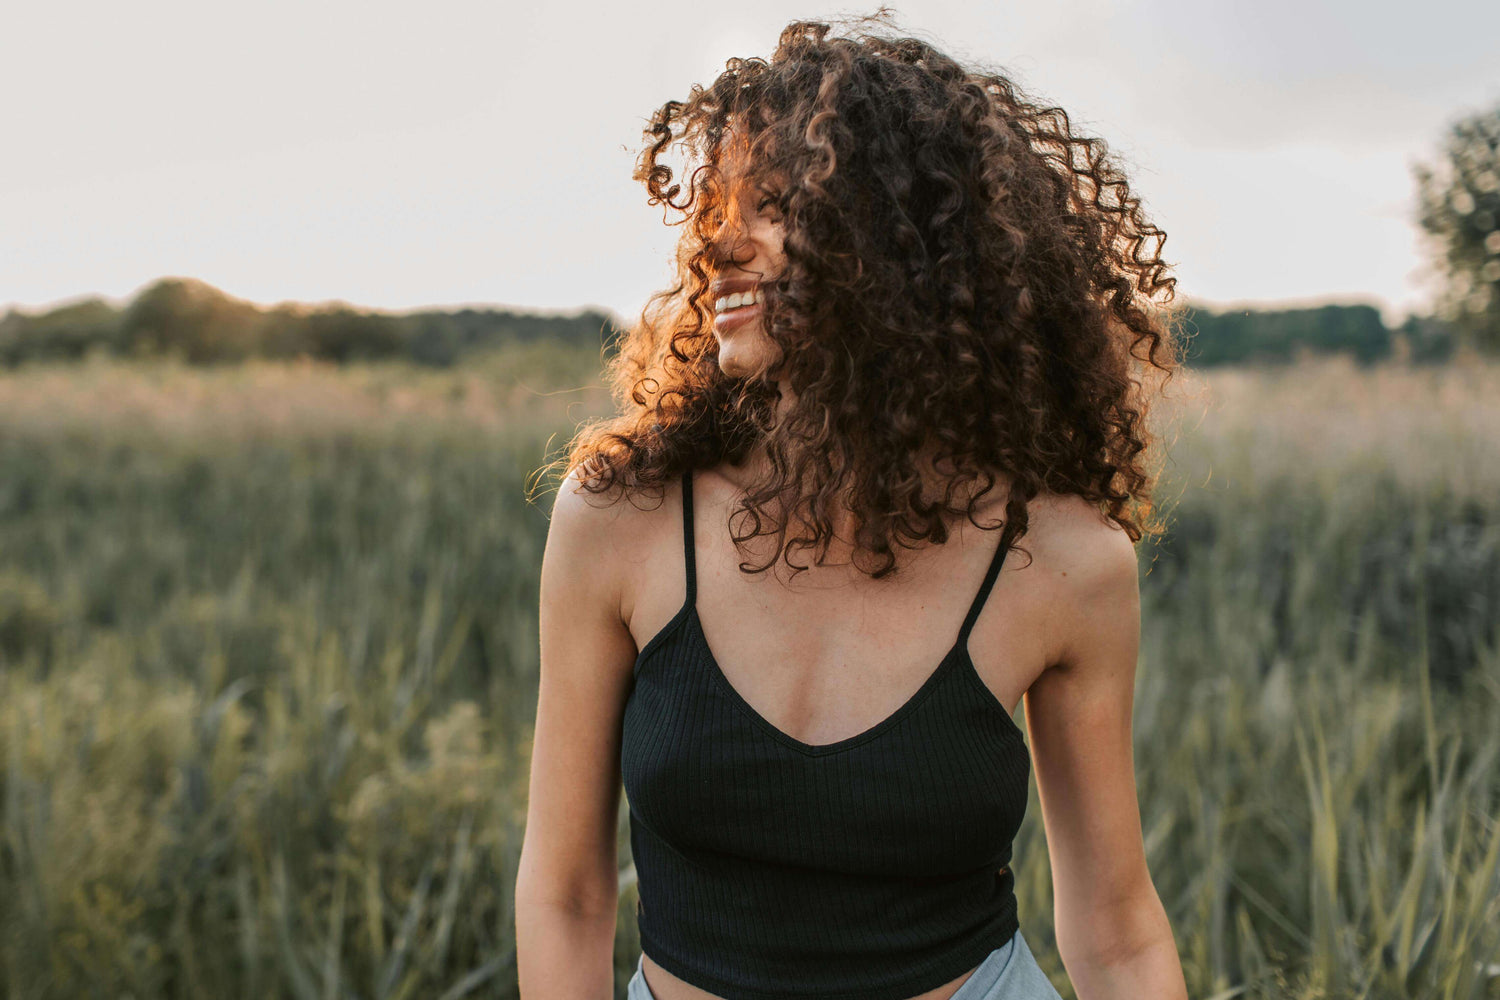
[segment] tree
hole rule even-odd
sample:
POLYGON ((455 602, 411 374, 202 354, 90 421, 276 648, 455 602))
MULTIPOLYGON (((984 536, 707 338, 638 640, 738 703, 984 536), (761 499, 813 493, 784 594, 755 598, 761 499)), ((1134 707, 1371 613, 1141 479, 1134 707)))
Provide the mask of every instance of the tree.
POLYGON ((1419 223, 1427 235, 1435 256, 1434 270, 1443 282, 1437 305, 1440 316, 1454 324, 1460 335, 1482 350, 1500 353, 1500 103, 1490 109, 1463 117, 1451 124, 1443 146, 1441 161, 1433 168, 1419 162, 1413 168, 1418 183, 1419 223))
POLYGON ((141 357, 172 354, 191 364, 242 360, 259 353, 260 310, 253 304, 227 295, 215 287, 197 279, 169 277, 158 280, 138 293, 127 307, 120 321, 120 338, 127 354, 141 357))

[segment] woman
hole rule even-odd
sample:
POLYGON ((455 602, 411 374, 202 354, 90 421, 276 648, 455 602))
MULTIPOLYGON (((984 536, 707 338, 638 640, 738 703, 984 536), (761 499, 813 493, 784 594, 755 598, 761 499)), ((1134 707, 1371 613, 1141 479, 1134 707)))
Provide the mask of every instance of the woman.
POLYGON ((528 819, 516 891, 517 966, 524 1000, 610 995, 618 886, 615 848, 620 781, 629 801, 642 950, 627 992, 636 1000, 835 998, 842 1000, 1012 1000, 1058 997, 1021 935, 1010 860, 1034 760, 1053 876, 1057 948, 1078 995, 1091 1000, 1185 997, 1174 939, 1146 866, 1132 770, 1130 717, 1139 632, 1135 544, 1150 513, 1143 368, 1170 376, 1177 346, 1149 298, 1173 290, 1159 257, 1137 253, 1152 228, 1096 141, 1072 137, 1063 112, 1026 103, 1003 76, 971 72, 918 39, 832 35, 825 23, 791 23, 771 60, 732 60, 713 85, 656 111, 636 179, 686 218, 676 287, 655 297, 610 364, 624 413, 581 432, 569 452, 542 565, 540 684, 528 819), (702 158, 684 192, 658 157, 676 143, 702 158), (1030 747, 1010 713, 1024 693, 1030 747), (1005 557, 1023 536, 1025 562, 1005 557))

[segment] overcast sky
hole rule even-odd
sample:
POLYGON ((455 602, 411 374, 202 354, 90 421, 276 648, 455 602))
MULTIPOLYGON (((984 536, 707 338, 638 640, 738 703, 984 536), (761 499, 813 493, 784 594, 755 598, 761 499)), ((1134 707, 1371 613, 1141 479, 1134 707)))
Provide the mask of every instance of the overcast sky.
MULTIPOLYGON (((120 302, 161 275, 194 276, 256 303, 339 300, 384 309, 485 304, 545 310, 600 306, 632 319, 652 291, 668 282, 673 230, 629 175, 651 110, 715 76, 730 56, 768 56, 788 20, 868 13, 876 8, 787 3, 705 4, 674 8, 628 3, 331 0, 69 2, 6 4, 0 30, 0 306, 36 307, 98 293, 120 302)), ((1103 137, 1119 155, 1149 216, 1168 234, 1162 254, 1175 265, 1179 296, 1206 302, 1371 301, 1393 321, 1430 302, 1413 210, 1412 162, 1433 159, 1450 120, 1500 101, 1500 4, 1478 0, 1430 0, 1421 4, 1339 0, 1154 0, 1139 2, 914 0, 895 4, 897 27, 1006 74, 1034 96, 1064 106, 1080 130, 1103 137)))

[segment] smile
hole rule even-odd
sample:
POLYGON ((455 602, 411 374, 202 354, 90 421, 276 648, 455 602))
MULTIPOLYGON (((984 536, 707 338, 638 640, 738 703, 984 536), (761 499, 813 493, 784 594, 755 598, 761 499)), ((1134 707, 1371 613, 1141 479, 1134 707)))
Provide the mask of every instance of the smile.
POLYGON ((727 308, 717 312, 714 319, 714 331, 721 335, 730 331, 759 316, 763 310, 760 301, 753 301, 748 304, 727 308))

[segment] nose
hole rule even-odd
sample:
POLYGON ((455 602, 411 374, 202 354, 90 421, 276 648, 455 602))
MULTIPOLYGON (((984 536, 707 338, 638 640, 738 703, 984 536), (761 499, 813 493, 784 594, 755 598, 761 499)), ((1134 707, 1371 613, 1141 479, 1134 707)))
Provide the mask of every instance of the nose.
POLYGON ((741 265, 754 259, 755 249, 737 212, 730 210, 708 241, 706 252, 710 260, 716 267, 723 268, 730 264, 741 265))

